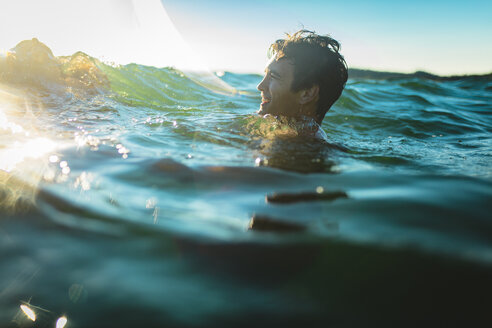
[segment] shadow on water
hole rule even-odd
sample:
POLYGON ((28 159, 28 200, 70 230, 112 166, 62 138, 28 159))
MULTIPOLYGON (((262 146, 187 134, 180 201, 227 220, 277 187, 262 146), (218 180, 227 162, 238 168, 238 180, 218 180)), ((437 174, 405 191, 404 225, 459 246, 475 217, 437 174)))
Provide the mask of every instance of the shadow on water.
POLYGON ((328 142, 327 137, 316 122, 308 120, 295 120, 284 117, 272 117, 268 115, 264 117, 251 117, 246 120, 244 128, 246 133, 249 137, 248 146, 256 152, 257 156, 255 162, 256 166, 266 166, 292 172, 305 173, 336 173, 335 162, 332 158, 337 158, 340 154, 348 152, 348 149, 342 146, 328 142))
MULTIPOLYGON (((360 326, 367 324, 388 327, 396 325, 402 327, 445 325, 486 327, 489 319, 486 314, 491 303, 487 300, 492 288, 491 268, 454 260, 423 255, 411 250, 394 251, 385 249, 345 244, 334 241, 327 241, 317 243, 267 246, 240 244, 188 243, 180 248, 198 260, 193 264, 227 280, 232 279, 255 286, 259 284, 262 288, 279 289, 295 296, 297 302, 311 304, 308 314, 301 315, 295 311, 268 318, 274 323, 295 327, 304 321, 315 327, 327 326, 346 327, 360 326)), ((264 323, 261 314, 252 309, 250 313, 242 315, 251 323, 264 323)))
POLYGON ((2 248, 19 260, 6 262, 6 253, 2 253, 2 290, 0 299, 2 327, 52 327, 59 316, 66 315, 71 325, 82 327, 115 327, 144 325, 148 327, 185 327, 208 326, 222 327, 275 326, 346 327, 363 326, 369 323, 378 327, 451 326, 487 327, 489 323, 490 294, 492 287, 491 266, 453 258, 431 255, 405 248, 396 249, 344 242, 336 239, 321 239, 302 231, 279 232, 249 231, 250 241, 224 241, 186 236, 152 229, 136 224, 125 224, 122 235, 112 237, 54 225, 35 212, 23 216, 23 221, 2 225, 2 248), (18 308, 26 303, 37 315, 35 325, 18 308), (30 245, 19 244, 25 238, 31 239, 30 245))
POLYGON ((336 162, 330 159, 339 154, 337 146, 331 145, 323 141, 313 138, 303 138, 295 137, 287 138, 276 138, 272 140, 263 140, 256 145, 259 155, 256 161, 257 166, 267 166, 283 170, 304 173, 335 173, 334 167, 336 162))

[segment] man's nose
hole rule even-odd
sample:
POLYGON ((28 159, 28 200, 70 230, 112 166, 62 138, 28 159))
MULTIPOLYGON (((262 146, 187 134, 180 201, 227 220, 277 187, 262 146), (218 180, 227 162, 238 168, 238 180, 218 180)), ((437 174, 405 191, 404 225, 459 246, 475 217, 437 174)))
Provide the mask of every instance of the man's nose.
POLYGON ((260 91, 264 91, 265 89, 266 76, 264 76, 261 82, 257 85, 257 89, 260 91))

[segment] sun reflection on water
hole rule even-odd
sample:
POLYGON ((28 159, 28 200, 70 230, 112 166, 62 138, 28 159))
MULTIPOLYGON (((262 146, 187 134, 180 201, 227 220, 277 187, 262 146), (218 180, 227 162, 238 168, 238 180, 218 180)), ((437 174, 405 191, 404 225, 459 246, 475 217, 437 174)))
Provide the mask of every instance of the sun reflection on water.
POLYGON ((20 306, 21 309, 28 318, 33 321, 36 321, 36 316, 34 312, 31 308, 24 304, 20 306))
POLYGON ((11 147, 7 147, 1 150, 0 151, 0 169, 7 172, 11 172, 20 163, 24 161, 29 158, 34 159, 41 157, 43 155, 53 151, 56 149, 57 144, 51 140, 46 138, 40 137, 23 142, 15 141, 11 147))
POLYGON ((22 302, 20 306, 21 311, 17 312, 17 313, 12 320, 16 327, 48 327, 63 328, 68 324, 68 319, 66 315, 62 315, 60 316, 50 310, 37 306, 35 306, 29 303, 22 302), (29 323, 28 319, 29 320, 36 323, 29 323))
MULTIPOLYGON (((39 101, 33 101, 23 94, 22 90, 14 87, 0 84, 0 191, 1 195, 0 202, 0 210, 20 210, 28 204, 32 204, 37 191, 37 186, 41 180, 53 181, 56 175, 48 165, 59 160, 56 153, 61 145, 48 136, 42 129, 35 113, 42 111, 43 107, 39 101)), ((62 173, 69 174, 68 165, 65 169, 61 168, 62 173)))
POLYGON ((56 328, 64 328, 67 322, 67 318, 64 316, 63 316, 59 318, 58 319, 56 323, 56 328))

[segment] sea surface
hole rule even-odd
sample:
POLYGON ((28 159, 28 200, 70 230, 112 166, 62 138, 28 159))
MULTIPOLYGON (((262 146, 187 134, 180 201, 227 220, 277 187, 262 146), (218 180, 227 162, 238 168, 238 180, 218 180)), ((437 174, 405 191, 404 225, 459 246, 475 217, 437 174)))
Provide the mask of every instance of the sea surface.
POLYGON ((492 296, 492 78, 466 77, 445 81, 414 77, 386 78, 350 78, 339 101, 330 109, 322 125, 327 141, 308 137, 284 120, 255 115, 262 98, 256 88, 261 75, 218 72, 209 81, 174 69, 131 64, 123 66, 104 64, 83 53, 56 59, 43 49, 16 56, 17 64, 8 64, 8 57, 0 61, 0 327, 54 327, 61 316, 68 320, 66 327, 370 327, 491 327, 492 296))

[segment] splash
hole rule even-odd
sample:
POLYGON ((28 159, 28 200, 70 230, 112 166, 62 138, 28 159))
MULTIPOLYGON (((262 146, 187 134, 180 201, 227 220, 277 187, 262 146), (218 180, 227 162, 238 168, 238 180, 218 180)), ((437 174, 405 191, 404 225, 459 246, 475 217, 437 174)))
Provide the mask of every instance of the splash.
POLYGON ((81 52, 78 52, 71 56, 61 57, 55 57, 50 48, 36 38, 22 41, 9 51, 4 58, 0 58, 0 82, 22 87, 27 86, 32 86, 44 89, 49 88, 53 91, 53 87, 59 86, 64 87, 74 87, 78 90, 100 90, 109 88, 109 81, 99 67, 102 64, 97 60, 81 52))
MULTIPOLYGON (((185 73, 189 78, 213 91, 229 94, 235 94, 236 90, 212 74, 197 52, 193 51, 181 36, 168 15, 160 0, 102 0, 97 2, 97 6, 60 0, 54 0, 41 2, 33 0, 22 0, 2 5, 0 16, 0 31, 9 31, 0 41, 0 49, 8 49, 21 40, 29 40, 34 37, 49 45, 57 56, 69 56, 79 51, 83 51, 104 62, 109 62, 123 65, 133 63, 157 67, 173 67, 185 73), (19 17, 23 17, 20 25, 19 17)), ((46 67, 41 70, 46 73, 50 67, 46 67)))
POLYGON ((296 137, 300 136, 307 137, 312 137, 323 140, 327 139, 326 135, 314 119, 305 116, 299 117, 273 116, 269 114, 261 116, 255 116, 250 118, 246 125, 247 132, 255 138, 273 139, 281 137, 296 137))

